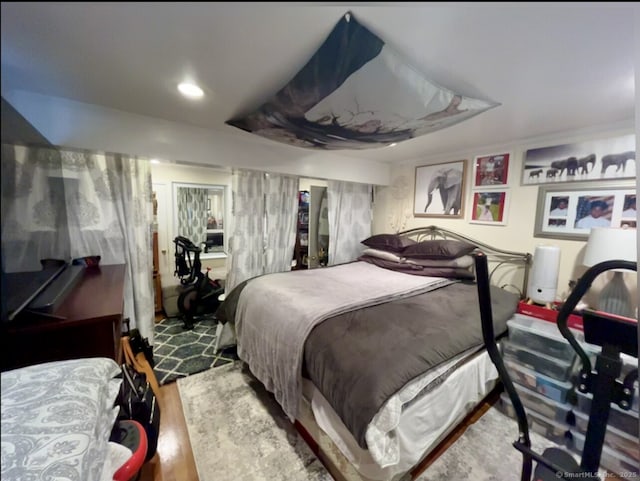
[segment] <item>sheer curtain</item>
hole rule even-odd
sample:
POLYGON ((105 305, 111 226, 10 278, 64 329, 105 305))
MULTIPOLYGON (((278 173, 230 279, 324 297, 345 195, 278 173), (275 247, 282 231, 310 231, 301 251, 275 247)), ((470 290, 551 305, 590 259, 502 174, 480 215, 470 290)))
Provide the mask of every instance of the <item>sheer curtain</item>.
POLYGON ((226 282, 225 291, 229 292, 237 285, 243 281, 262 273, 264 249, 264 240, 263 236, 264 224, 263 216, 265 203, 263 185, 264 173, 250 170, 234 170, 232 177, 232 214, 234 221, 234 229, 229 241, 230 267, 226 282))
POLYGON ((179 187, 177 196, 178 218, 178 235, 186 237, 194 243, 199 246, 207 240, 207 211, 208 189, 191 187, 187 188, 179 187))
POLYGON ((265 179, 266 202, 265 207, 265 254, 264 273, 283 272, 291 269, 291 262, 295 243, 299 185, 299 178, 267 173, 265 179))
POLYGON ((234 229, 230 242, 231 263, 225 290, 228 292, 243 281, 262 274, 290 270, 295 240, 295 231, 297 211, 297 201, 299 181, 297 177, 240 169, 233 172, 232 183, 234 229))
POLYGON ((372 205, 371 207, 372 185, 329 180, 327 184, 329 227, 330 236, 328 265, 334 265, 355 260, 360 254, 363 247, 360 242, 371 235, 372 205))
MULTIPOLYGON (((13 174, 2 180, 3 212, 2 239, 4 252, 11 252, 11 257, 5 256, 5 269, 40 270, 39 260, 45 258, 69 259, 93 255, 101 255, 101 265, 126 264, 124 315, 132 320, 131 327, 136 327, 152 344, 154 328, 154 299, 152 273, 152 227, 153 215, 150 165, 148 161, 123 155, 59 149, 3 145, 3 164, 9 159, 13 160, 13 174)), ((12 171, 3 166, 3 173, 12 171)))

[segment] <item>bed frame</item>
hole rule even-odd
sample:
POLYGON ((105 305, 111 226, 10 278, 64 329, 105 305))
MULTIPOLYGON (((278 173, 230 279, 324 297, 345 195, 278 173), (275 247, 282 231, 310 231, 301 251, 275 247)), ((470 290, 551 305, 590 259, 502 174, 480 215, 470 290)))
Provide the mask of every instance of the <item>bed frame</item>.
MULTIPOLYGON (((426 227, 421 227, 399 232, 398 235, 418 242, 427 240, 448 239, 463 241, 477 246, 476 252, 482 252, 486 255, 490 266, 489 277, 491 283, 506 289, 511 288, 517 291, 521 299, 525 298, 528 279, 532 258, 530 253, 510 251, 494 247, 461 234, 438 226, 431 225, 426 227)), ((308 402, 304 400, 301 407, 300 417, 295 423, 297 429, 314 452, 324 463, 337 481, 373 481, 359 473, 344 456, 325 432, 317 425, 308 402)), ((408 481, 414 478, 422 472, 424 461, 429 459, 429 454, 439 449, 438 444, 444 440, 463 423, 450 426, 433 447, 413 469, 402 477, 401 481, 408 481)), ((481 402, 475 409, 484 404, 481 402)), ((471 416, 472 411, 466 415, 471 416)))
POLYGON ((489 274, 489 278, 492 283, 506 289, 510 287, 518 291, 521 299, 525 299, 532 257, 530 253, 510 251, 494 247, 466 236, 450 230, 433 225, 425 227, 421 227, 399 232, 398 235, 418 242, 427 240, 442 239, 452 239, 467 242, 477 246, 477 251, 481 251, 486 255, 491 266, 489 274), (515 284, 514 277, 522 276, 521 282, 515 284))

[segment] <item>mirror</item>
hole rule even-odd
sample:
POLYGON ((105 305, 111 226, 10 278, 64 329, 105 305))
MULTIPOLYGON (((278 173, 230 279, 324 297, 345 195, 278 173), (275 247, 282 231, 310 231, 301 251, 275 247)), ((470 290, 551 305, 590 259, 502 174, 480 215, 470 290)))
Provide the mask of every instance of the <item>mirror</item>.
POLYGON ((174 183, 174 231, 176 236, 184 236, 203 249, 202 257, 207 258, 206 254, 212 254, 225 255, 225 237, 224 232, 226 215, 225 202, 226 187, 219 185, 203 185, 174 183))

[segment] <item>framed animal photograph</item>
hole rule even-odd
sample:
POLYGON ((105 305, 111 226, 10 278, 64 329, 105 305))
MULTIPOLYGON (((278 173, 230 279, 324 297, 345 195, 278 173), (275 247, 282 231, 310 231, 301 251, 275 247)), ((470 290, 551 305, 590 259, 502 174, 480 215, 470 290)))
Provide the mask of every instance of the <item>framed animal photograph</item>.
POLYGON ((464 218, 464 198, 466 171, 466 160, 455 161, 416 167, 414 201, 414 217, 433 217, 464 218))
POLYGON ((506 225, 506 216, 508 205, 508 191, 478 191, 473 193, 472 200, 473 206, 471 212, 471 216, 470 223, 493 225, 506 225))
POLYGON ((538 191, 534 236, 560 239, 587 240, 589 234, 592 227, 619 227, 636 228, 635 199, 636 201, 635 183, 626 182, 611 185, 607 182, 579 184, 575 186, 541 186, 538 191))
POLYGON ((486 155, 475 157, 473 164, 473 189, 485 189, 494 187, 499 188, 503 188, 507 186, 509 169, 510 153, 501 153, 503 154, 486 155))
POLYGON ((615 137, 526 150, 523 164, 521 185, 555 184, 569 182, 613 180, 630 179, 636 178, 636 143, 634 134, 615 137))

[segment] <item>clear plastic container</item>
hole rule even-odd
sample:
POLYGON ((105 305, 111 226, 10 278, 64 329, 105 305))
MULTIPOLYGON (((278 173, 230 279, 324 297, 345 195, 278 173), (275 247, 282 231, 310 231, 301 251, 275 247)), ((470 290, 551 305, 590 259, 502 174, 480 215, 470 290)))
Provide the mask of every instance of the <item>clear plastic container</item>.
MULTIPOLYGON (((640 469, 637 462, 621 453, 617 452, 605 445, 603 448, 600 463, 600 469, 612 472, 627 479, 636 479, 630 474, 640 474, 640 469)), ((573 451, 581 455, 584 447, 585 440, 585 436, 575 430, 570 430, 570 438, 567 444, 573 451)))
MULTIPOLYGON (((615 428, 608 426, 606 430, 604 444, 613 450, 618 452, 627 457, 640 461, 640 448, 638 438, 630 435, 615 428)), ((575 429, 581 434, 586 435, 589 419, 588 415, 575 410, 575 429)))
POLYGON ((568 381, 574 366, 574 361, 569 362, 555 358, 534 350, 534 349, 516 344, 506 339, 503 343, 503 350, 505 359, 509 359, 519 363, 528 368, 550 377, 562 381, 568 381))
MULTIPOLYGON (((635 437, 637 441, 639 434, 639 415, 637 411, 629 410, 623 410, 613 403, 611 407, 608 420, 608 425, 613 427, 635 437)), ((585 415, 589 415, 593 396, 592 394, 586 394, 576 391, 578 412, 578 410, 585 415)))
MULTIPOLYGON (((530 429, 557 444, 564 447, 569 437, 570 427, 565 423, 555 421, 535 412, 529 410, 525 408, 528 424, 530 429)), ((503 392, 500 397, 500 407, 503 412, 514 419, 517 419, 513 406, 506 392, 503 392)))
MULTIPOLYGON (((533 350, 566 362, 574 362, 576 353, 568 342, 562 335, 558 329, 557 324, 517 313, 507 323, 510 341, 521 346, 525 346, 533 350)), ((572 332, 578 340, 583 340, 583 333, 572 329, 572 332)))
POLYGON ((573 424, 575 422, 572 409, 572 405, 568 403, 561 403, 553 400, 545 396, 525 387, 514 383, 514 386, 527 412, 532 411, 545 417, 560 423, 573 424))
POLYGON ((505 359, 504 363, 512 380, 541 394, 549 398, 561 403, 567 402, 567 398, 569 394, 573 389, 573 384, 569 382, 565 382, 554 379, 522 366, 518 364, 505 359))

